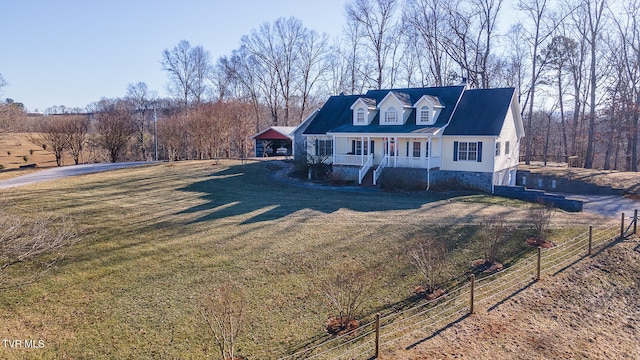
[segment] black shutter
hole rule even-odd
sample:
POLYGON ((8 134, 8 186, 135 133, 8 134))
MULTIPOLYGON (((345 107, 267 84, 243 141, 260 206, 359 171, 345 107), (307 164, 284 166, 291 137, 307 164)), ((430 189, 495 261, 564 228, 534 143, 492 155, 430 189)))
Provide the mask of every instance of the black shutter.
POLYGON ((370 142, 370 148, 369 150, 370 154, 374 154, 374 150, 375 146, 374 147, 374 142, 372 139, 370 142))
POLYGON ((477 158, 477 162, 481 162, 482 160, 482 142, 478 142, 477 147, 477 153, 478 151, 477 158))
POLYGON ((458 145, 459 145, 458 141, 454 141, 454 148, 453 161, 458 161, 458 145))
POLYGON ((352 140, 352 149, 351 153, 355 155, 356 153, 356 141, 354 140, 352 140))
POLYGON ((317 139, 315 139, 315 156, 319 156, 320 155, 319 150, 319 140, 317 139))

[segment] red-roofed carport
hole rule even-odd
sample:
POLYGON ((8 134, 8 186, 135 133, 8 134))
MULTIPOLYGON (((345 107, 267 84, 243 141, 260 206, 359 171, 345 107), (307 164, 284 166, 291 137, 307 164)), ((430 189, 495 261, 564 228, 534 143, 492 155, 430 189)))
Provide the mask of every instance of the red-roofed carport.
POLYGON ((292 154, 293 131, 295 130, 295 127, 286 127, 272 126, 255 135, 252 137, 255 141, 255 157, 278 156, 291 156, 292 154))

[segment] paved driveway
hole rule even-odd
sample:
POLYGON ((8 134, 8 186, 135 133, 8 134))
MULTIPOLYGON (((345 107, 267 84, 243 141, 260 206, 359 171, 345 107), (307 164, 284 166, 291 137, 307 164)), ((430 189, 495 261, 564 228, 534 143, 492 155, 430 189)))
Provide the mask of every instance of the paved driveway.
POLYGON ((122 163, 108 163, 86 164, 59 167, 42 170, 7 180, 0 181, 0 189, 4 189, 22 186, 36 183, 46 181, 58 179, 66 177, 112 170, 128 167, 151 164, 154 162, 126 162, 122 163))
POLYGON ((640 210, 640 199, 634 199, 613 195, 587 195, 563 194, 570 198, 583 201, 583 211, 594 213, 606 216, 615 217, 619 218, 624 211, 625 216, 631 216, 634 214, 634 210, 640 210))

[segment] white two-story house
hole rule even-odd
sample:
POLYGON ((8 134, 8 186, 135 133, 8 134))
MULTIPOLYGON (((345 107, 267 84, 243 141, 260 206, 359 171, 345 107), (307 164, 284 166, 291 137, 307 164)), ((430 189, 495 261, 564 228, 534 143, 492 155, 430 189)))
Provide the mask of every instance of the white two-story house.
POLYGON ((375 185, 393 178, 402 177, 423 185, 425 189, 450 184, 492 192, 494 185, 514 185, 519 156, 519 147, 524 131, 515 89, 511 88, 483 89, 469 89, 464 85, 456 86, 379 90, 371 90, 363 95, 342 95, 330 97, 323 106, 305 121, 300 127, 306 154, 310 161, 320 157, 326 163, 332 165, 334 176, 360 183, 371 182, 375 185))

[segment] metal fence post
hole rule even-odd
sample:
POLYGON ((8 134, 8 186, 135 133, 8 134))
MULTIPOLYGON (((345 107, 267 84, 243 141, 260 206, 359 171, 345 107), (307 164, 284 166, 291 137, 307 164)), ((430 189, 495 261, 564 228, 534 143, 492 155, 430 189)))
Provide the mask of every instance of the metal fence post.
POLYGON ((589 253, 588 251, 587 255, 591 256, 591 251, 592 247, 591 246, 593 239, 593 225, 589 225, 589 253))
POLYGON ((536 280, 539 281, 541 277, 541 256, 542 248, 540 247, 538 247, 537 256, 537 275, 536 280))
POLYGON ((634 216, 633 223, 634 221, 633 230, 633 234, 636 234, 637 230, 638 215, 638 211, 636 208, 634 211, 634 216))
POLYGON ((474 297, 475 279, 475 275, 471 273, 470 280, 470 314, 473 314, 474 312, 474 297))
POLYGON ((620 238, 623 239, 624 237, 624 219, 625 215, 626 214, 622 213, 621 218, 621 223, 620 238))
POLYGON ((380 314, 378 313, 376 314, 375 331, 375 353, 374 358, 378 358, 379 354, 379 349, 380 329, 380 314))

